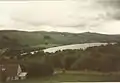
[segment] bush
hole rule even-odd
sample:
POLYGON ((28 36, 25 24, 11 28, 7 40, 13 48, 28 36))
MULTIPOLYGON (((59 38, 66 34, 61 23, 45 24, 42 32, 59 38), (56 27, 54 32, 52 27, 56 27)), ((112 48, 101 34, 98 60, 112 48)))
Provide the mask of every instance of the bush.
POLYGON ((34 63, 27 63, 27 65, 25 65, 26 70, 28 73, 28 77, 35 77, 44 76, 48 76, 53 74, 53 68, 50 66, 46 64, 34 63))

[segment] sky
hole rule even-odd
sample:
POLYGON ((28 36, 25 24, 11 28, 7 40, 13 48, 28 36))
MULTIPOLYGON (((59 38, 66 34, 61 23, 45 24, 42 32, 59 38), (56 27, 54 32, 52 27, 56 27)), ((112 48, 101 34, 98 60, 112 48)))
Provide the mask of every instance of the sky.
POLYGON ((49 31, 68 32, 74 33, 89 32, 94 32, 108 34, 120 34, 120 0, 46 0, 28 1, 30 0, 22 1, 9 1, 5 0, 7 1, 0 1, 0 30, 15 30, 34 31, 49 31))

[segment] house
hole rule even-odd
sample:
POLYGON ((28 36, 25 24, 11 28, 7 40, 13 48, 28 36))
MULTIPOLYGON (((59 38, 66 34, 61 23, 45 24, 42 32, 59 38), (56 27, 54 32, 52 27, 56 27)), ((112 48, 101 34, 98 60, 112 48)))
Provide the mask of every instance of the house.
POLYGON ((20 64, 13 62, 15 63, 11 63, 5 62, 3 63, 4 62, 0 63, 0 80, 3 81, 7 81, 18 80, 22 80, 26 78, 27 72, 23 72, 21 67, 20 64))

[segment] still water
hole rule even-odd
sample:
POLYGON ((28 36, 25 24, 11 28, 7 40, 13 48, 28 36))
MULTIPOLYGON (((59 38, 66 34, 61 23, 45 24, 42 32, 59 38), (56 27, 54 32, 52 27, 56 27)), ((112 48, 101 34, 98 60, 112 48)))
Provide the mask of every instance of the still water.
MULTIPOLYGON (((72 49, 87 49, 85 48, 96 46, 107 45, 109 43, 85 43, 83 44, 77 44, 67 45, 55 47, 49 48, 42 50, 45 52, 53 53, 60 50, 63 51, 61 50, 72 49)), ((113 43, 112 42, 112 44, 113 44, 113 43)))

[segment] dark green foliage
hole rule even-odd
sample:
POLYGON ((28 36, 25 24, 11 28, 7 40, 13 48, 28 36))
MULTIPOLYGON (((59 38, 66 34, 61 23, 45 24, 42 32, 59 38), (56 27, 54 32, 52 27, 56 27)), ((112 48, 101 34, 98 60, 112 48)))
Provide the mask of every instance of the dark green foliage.
POLYGON ((28 77, 33 77, 46 76, 54 74, 53 73, 53 68, 50 66, 46 64, 33 63, 29 63, 25 66, 27 73, 28 71, 28 77))
POLYGON ((44 39, 51 39, 51 37, 47 35, 46 36, 45 34, 44 39))
POLYGON ((0 77, 1 80, 0 81, 3 83, 7 82, 6 81, 7 76, 5 75, 5 71, 2 71, 1 74, 1 79, 0 77))
POLYGON ((77 60, 77 57, 73 56, 68 56, 64 58, 64 65, 65 69, 70 69, 71 65, 77 60))
POLYGON ((60 56, 54 55, 56 56, 51 56, 51 59, 53 60, 51 60, 54 67, 57 68, 62 68, 63 66, 61 59, 62 61, 62 57, 60 56))
POLYGON ((0 49, 3 48, 9 48, 14 49, 21 48, 22 47, 22 43, 21 45, 17 39, 10 38, 7 36, 4 35, 0 37, 0 49))
POLYGON ((120 71, 120 65, 119 67, 120 61, 120 45, 118 44, 113 45, 109 44, 106 46, 99 46, 91 47, 85 50, 69 50, 59 51, 55 53, 49 55, 53 56, 50 58, 54 59, 52 60, 54 65, 55 65, 54 67, 62 68, 61 67, 61 66, 68 70, 82 70, 97 71, 105 72, 116 71, 120 71))

